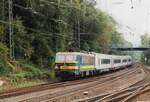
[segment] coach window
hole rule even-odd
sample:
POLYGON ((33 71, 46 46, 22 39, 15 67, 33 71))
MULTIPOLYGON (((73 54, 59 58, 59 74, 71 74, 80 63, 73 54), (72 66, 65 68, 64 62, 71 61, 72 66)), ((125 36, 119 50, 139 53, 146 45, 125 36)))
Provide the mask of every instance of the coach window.
POLYGON ((101 59, 101 64, 110 64, 110 59, 101 59))
POLYGON ((126 63, 128 61, 125 59, 124 58, 123 63, 126 63))
POLYGON ((98 57, 98 64, 101 65, 101 61, 98 57))
POLYGON ((131 59, 130 59, 127 61, 131 62, 131 59))
POLYGON ((121 63, 121 60, 120 59, 116 59, 115 58, 114 63, 121 63))

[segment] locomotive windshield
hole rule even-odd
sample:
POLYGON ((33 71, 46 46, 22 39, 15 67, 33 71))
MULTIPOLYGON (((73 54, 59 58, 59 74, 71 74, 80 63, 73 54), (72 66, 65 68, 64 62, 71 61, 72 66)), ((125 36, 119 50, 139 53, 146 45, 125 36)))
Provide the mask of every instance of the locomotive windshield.
POLYGON ((58 62, 63 63, 67 63, 71 62, 72 63, 76 61, 76 55, 63 54, 59 54, 57 55, 56 56, 56 62, 55 60, 56 64, 58 62))

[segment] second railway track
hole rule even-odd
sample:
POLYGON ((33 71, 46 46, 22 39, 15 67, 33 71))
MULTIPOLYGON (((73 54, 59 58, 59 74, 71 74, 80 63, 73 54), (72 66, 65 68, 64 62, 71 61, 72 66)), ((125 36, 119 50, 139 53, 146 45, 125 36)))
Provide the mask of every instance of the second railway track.
MULTIPOLYGON (((150 69, 147 69, 145 66, 144 70, 145 74, 145 78, 142 80, 122 90, 120 90, 114 91, 110 93, 106 93, 103 95, 99 95, 85 99, 79 101, 81 102, 131 102, 129 101, 133 100, 134 97, 136 97, 141 94, 146 92, 150 91, 150 69)), ((135 102, 134 100, 133 102, 135 102)))

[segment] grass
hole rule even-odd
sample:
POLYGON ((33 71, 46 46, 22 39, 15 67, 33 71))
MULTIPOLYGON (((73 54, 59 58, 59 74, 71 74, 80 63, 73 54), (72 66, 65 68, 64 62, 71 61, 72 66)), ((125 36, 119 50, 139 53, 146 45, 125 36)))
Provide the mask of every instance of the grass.
POLYGON ((25 81, 21 83, 12 84, 8 83, 4 83, 6 84, 1 87, 0 88, 0 92, 3 92, 9 90, 20 88, 26 87, 39 85, 42 84, 48 83, 50 81, 44 80, 28 80, 30 81, 25 81))

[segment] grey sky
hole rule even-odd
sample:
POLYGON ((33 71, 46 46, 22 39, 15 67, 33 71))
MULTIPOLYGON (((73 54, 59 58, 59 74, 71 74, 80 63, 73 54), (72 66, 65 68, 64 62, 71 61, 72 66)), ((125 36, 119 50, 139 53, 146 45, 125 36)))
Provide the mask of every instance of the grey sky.
POLYGON ((133 43, 134 46, 139 46, 140 44, 140 36, 144 34, 145 33, 149 33, 150 31, 149 25, 150 9, 150 1, 148 0, 132 0, 132 3, 131 0, 97 0, 98 5, 96 6, 99 8, 109 13, 109 15, 113 16, 114 19, 119 23, 119 27, 118 31, 122 32, 123 33, 126 40, 133 43), (133 7, 133 8, 130 7, 134 6, 133 7))

